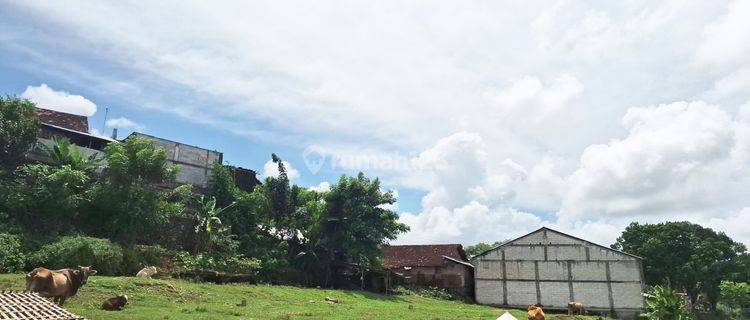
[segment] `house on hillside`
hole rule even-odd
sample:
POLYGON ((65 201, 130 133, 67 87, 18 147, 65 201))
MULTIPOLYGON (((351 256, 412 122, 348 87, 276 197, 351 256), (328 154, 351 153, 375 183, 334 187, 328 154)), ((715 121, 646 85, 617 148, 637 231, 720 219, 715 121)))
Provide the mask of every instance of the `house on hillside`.
POLYGON ((569 301, 582 302, 589 311, 605 313, 620 317, 628 317, 641 313, 644 308, 644 300, 642 294, 644 282, 642 259, 637 256, 616 250, 570 235, 545 227, 510 241, 472 258, 472 263, 475 267, 475 298, 478 303, 508 307, 523 308, 529 305, 540 303, 547 309, 558 310, 565 310, 569 301))
MULTIPOLYGON (((37 108, 36 113, 40 123, 40 130, 39 143, 49 146, 54 145, 54 139, 66 138, 81 149, 86 157, 96 154, 98 158, 105 158, 104 149, 110 143, 117 142, 116 137, 110 138, 89 133, 88 117, 40 108, 37 108)), ((136 132, 127 137, 140 136, 153 140, 156 147, 160 147, 166 150, 168 159, 172 164, 180 166, 180 170, 176 178, 176 184, 190 184, 197 187, 198 191, 206 190, 210 184, 211 168, 214 163, 222 164, 223 156, 221 152, 206 149, 141 133, 136 132)), ((231 166, 226 166, 232 171, 236 186, 242 190, 249 191, 261 183, 257 178, 257 173, 253 170, 231 166)), ((30 160, 45 163, 49 162, 41 148, 35 147, 27 155, 30 160)))
MULTIPOLYGON (((167 158, 170 163, 174 165, 178 165, 180 169, 175 179, 176 184, 189 184, 194 186, 200 190, 205 190, 210 186, 212 173, 214 164, 222 164, 223 160, 223 153, 162 138, 157 137, 142 133, 134 132, 126 138, 137 137, 143 137, 153 140, 155 146, 162 148, 166 151, 167 158)), ((239 188, 249 192, 256 185, 260 184, 255 171, 238 167, 229 167, 233 172, 235 183, 239 188)))
MULTIPOLYGON (((88 132, 89 126, 87 117, 52 110, 37 108, 37 117, 40 122, 40 130, 39 143, 49 146, 54 145, 54 139, 68 138, 74 144, 80 147, 83 152, 87 157, 94 154, 101 158, 105 155, 103 151, 107 144, 117 141, 110 138, 94 135, 88 132)), ((37 147, 31 150, 27 156, 34 161, 45 162, 46 160, 41 149, 37 147)))
POLYGON ((441 245, 402 245, 386 246, 382 248, 383 253, 382 266, 400 276, 404 277, 407 284, 416 287, 440 287, 469 297, 473 296, 474 276, 474 268, 469 262, 461 244, 443 244, 441 245))

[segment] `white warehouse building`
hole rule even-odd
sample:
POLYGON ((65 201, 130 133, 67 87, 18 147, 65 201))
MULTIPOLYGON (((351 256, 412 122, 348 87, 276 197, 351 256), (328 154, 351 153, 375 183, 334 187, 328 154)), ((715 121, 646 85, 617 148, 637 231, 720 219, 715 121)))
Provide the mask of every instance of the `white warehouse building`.
POLYGON ((515 308, 524 308, 533 304, 542 304, 545 309, 558 310, 565 310, 569 301, 583 302, 588 311, 604 313, 619 317, 629 317, 644 311, 644 299, 642 295, 644 281, 642 262, 640 257, 603 246, 557 231, 544 227, 540 229, 508 242, 472 258, 472 263, 475 267, 475 298, 477 303, 515 308))

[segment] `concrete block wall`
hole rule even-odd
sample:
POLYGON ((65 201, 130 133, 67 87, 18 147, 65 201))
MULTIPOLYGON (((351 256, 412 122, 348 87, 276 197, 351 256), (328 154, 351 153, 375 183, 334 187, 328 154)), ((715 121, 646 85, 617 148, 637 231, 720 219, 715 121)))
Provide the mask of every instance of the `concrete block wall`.
POLYGON ((176 177, 176 182, 180 184, 189 184, 204 188, 208 187, 211 173, 211 165, 214 163, 222 163, 222 154, 218 152, 155 137, 138 133, 134 133, 133 135, 146 137, 154 141, 154 145, 165 150, 168 159, 171 163, 181 168, 176 177))
POLYGON ((515 307, 522 307, 541 302, 545 307, 555 309, 566 309, 568 301, 581 301, 590 309, 621 314, 636 314, 643 308, 642 285, 642 267, 639 259, 633 256, 598 246, 589 242, 544 228, 472 259, 475 266, 475 295, 477 303, 515 307))

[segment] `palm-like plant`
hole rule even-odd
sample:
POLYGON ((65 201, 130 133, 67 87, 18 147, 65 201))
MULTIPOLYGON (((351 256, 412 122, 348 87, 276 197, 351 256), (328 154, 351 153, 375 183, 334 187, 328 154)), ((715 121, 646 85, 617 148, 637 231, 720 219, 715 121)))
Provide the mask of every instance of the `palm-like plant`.
POLYGON ((651 320, 683 320, 692 319, 690 312, 686 309, 682 298, 674 293, 672 289, 666 286, 657 285, 648 292, 644 294, 648 308, 648 312, 643 314, 644 317, 651 320))
POLYGON ((62 166, 67 165, 76 170, 86 171, 91 170, 99 166, 102 160, 100 157, 99 159, 95 153, 87 157, 81 148, 71 143, 69 139, 65 138, 59 139, 54 137, 52 146, 40 143, 39 146, 52 163, 54 165, 62 166))
POLYGON ((211 249, 212 242, 212 238, 222 230, 222 223, 219 214, 235 204, 234 202, 226 207, 218 210, 216 208, 216 198, 214 197, 206 198, 208 197, 201 196, 198 200, 197 218, 198 222, 195 228, 195 232, 198 237, 198 240, 196 244, 196 252, 207 251, 211 249))

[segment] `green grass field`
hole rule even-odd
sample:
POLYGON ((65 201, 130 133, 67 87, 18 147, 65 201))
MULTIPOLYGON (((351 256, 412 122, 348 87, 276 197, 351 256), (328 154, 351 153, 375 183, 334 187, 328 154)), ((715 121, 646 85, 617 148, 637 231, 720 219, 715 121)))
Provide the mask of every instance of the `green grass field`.
MULTIPOLYGON (((220 285, 197 283, 178 280, 155 280, 130 277, 90 277, 87 285, 82 288, 77 295, 66 302, 65 309, 90 319, 494 319, 502 313, 502 309, 458 302, 431 299, 418 296, 389 296, 359 291, 311 289, 286 286, 254 285, 220 285), (105 299, 120 294, 126 294, 130 299, 124 311, 103 311, 99 308, 105 299), (330 304, 325 301, 325 297, 338 299, 339 303, 330 304), (247 299, 247 307, 237 306, 243 299, 247 299)), ((24 290, 24 275, 12 274, 0 275, 0 290, 24 290)), ((526 319, 526 311, 512 310, 512 314, 522 320, 526 319)), ((548 315, 547 319, 554 319, 554 316, 548 315)))

